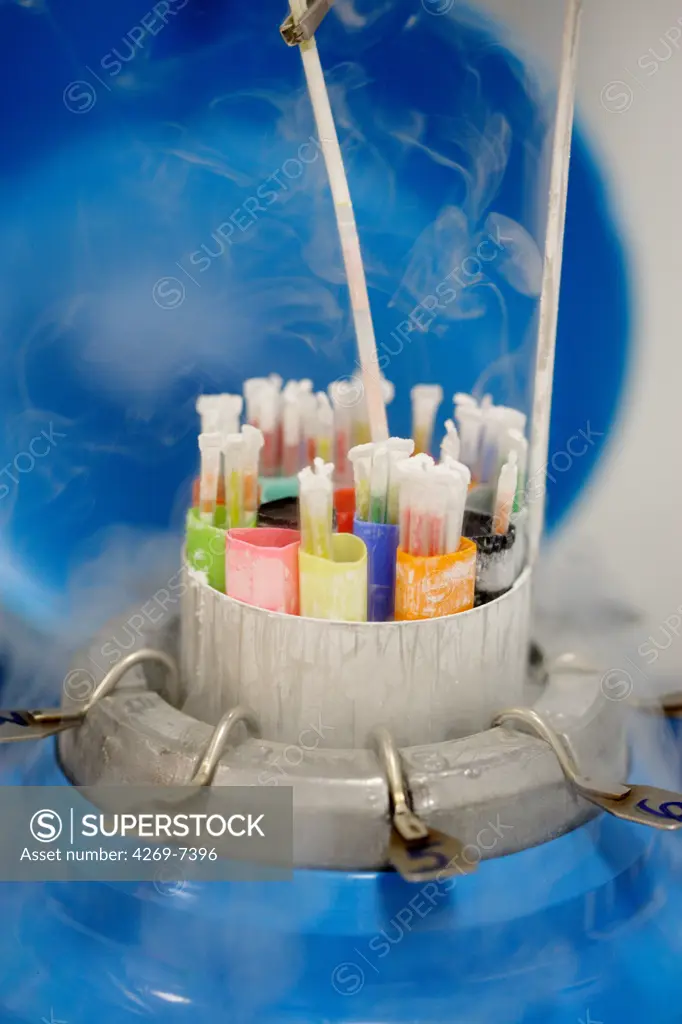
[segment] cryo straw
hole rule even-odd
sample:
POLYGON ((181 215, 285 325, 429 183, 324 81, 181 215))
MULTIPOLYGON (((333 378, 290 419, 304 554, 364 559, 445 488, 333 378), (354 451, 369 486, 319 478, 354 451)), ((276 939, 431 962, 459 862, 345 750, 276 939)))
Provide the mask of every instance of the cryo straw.
POLYGON ((244 479, 243 484, 244 527, 253 527, 257 526, 257 519, 259 499, 258 487, 259 465, 260 453, 263 446, 263 435, 261 430, 249 424, 245 424, 242 429, 242 435, 244 439, 243 462, 244 479))
POLYGON ((220 429, 224 435, 238 433, 240 429, 240 420, 244 404, 244 398, 240 395, 228 394, 227 393, 219 396, 218 412, 220 429))
POLYGON ((399 488, 399 544, 403 551, 411 554, 410 541, 410 536, 413 506, 416 501, 425 476, 425 470, 434 464, 430 456, 419 454, 398 463, 399 488))
MULTIPOLYGON (((388 427, 385 406, 382 397, 377 349, 358 234, 340 147, 319 55, 314 38, 302 43, 299 47, 318 133, 327 170, 347 277, 365 393, 367 401, 372 441, 384 441, 388 439, 388 427)), ((289 0, 295 22, 305 14, 308 6, 306 0, 289 0)))
POLYGON ((445 425, 446 429, 446 433, 441 443, 441 461, 447 457, 457 461, 460 455, 460 440, 453 420, 446 420, 445 425))
POLYGON ((358 398, 352 409, 352 439, 355 446, 372 442, 372 431, 369 423, 367 401, 361 377, 355 376, 351 379, 357 382, 358 398))
POLYGON ((466 405, 478 407, 478 403, 474 397, 474 396, 468 393, 463 393, 459 392, 454 394, 453 399, 453 405, 456 412, 457 407, 461 405, 466 405))
POLYGON ((370 521, 370 483, 372 459, 376 447, 372 442, 356 446, 350 449, 348 456, 353 467, 355 494, 355 514, 358 519, 365 521, 370 521))
POLYGON ((479 446, 479 452, 476 467, 476 477, 478 482, 484 484, 490 482, 496 470, 497 456, 497 443, 500 426, 500 420, 496 409, 492 404, 490 397, 485 395, 481 403, 482 422, 479 446))
POLYGON ((200 417, 201 423, 200 434, 207 434, 221 431, 221 425, 220 408, 222 395, 201 395, 197 397, 196 404, 196 410, 200 417))
POLYGON ((347 405, 347 389, 345 382, 335 381, 329 387, 329 394, 333 406, 334 440, 334 460, 337 477, 341 480, 345 480, 348 470, 348 452, 351 446, 352 406, 347 405))
POLYGON ((461 541, 466 502, 471 479, 470 469, 462 463, 446 457, 441 468, 446 470, 449 474, 449 491, 446 527, 446 553, 456 552, 459 548, 461 541))
POLYGON ((370 521, 374 523, 386 523, 389 473, 389 458, 387 446, 382 444, 377 446, 372 461, 370 480, 370 521))
POLYGON ((265 476, 272 476, 276 474, 279 468, 278 451, 278 438, 279 404, 280 398, 279 393, 267 380, 257 393, 258 425, 263 434, 264 441, 262 459, 262 471, 265 476))
POLYGON ((244 491, 245 442, 244 434, 229 434, 224 438, 223 447, 223 457, 225 484, 226 529, 238 528, 244 525, 244 491))
POLYGON ((258 397, 262 388, 270 386, 267 378, 251 378, 244 381, 243 388, 246 410, 246 418, 249 423, 255 426, 260 426, 259 419, 259 404, 258 397))
POLYGON ((316 395, 304 391, 300 398, 301 410, 302 428, 305 447, 305 463, 311 466, 316 455, 316 443, 318 412, 318 403, 316 395))
POLYGON ((400 466, 407 461, 414 451, 414 439, 390 438, 386 445, 388 452, 388 486, 387 499, 386 522, 394 525, 399 522, 401 473, 400 466))
POLYGON ((385 406, 387 406, 391 404, 395 396, 395 387, 393 383, 382 376, 381 381, 382 396, 385 406))
POLYGON ((220 472, 220 463, 222 436, 219 432, 201 433, 198 440, 201 456, 199 509, 201 518, 212 523, 215 515, 218 491, 218 480, 220 472))
POLYGON ((317 392, 317 425, 316 448, 316 457, 327 463, 331 461, 333 448, 334 422, 334 414, 327 395, 323 392, 317 392))
POLYGON ((282 391, 283 379, 279 374, 275 373, 268 374, 268 382, 275 395, 276 423, 274 438, 274 457, 275 473, 281 472, 282 448, 283 435, 282 418, 282 391))
POLYGON ((434 467, 434 469, 427 472, 427 492, 429 500, 429 510, 430 514, 427 556, 440 556, 446 553, 446 538, 447 516, 451 483, 448 470, 443 471, 442 467, 434 467))
POLYGON ((437 497, 432 481, 429 480, 431 470, 427 470, 423 474, 422 479, 415 478, 413 496, 410 504, 409 523, 409 553, 416 556, 429 556, 431 552, 431 545, 433 533, 433 527, 431 510, 437 503, 437 497))
POLYGON ((411 389, 412 407, 413 437, 415 441, 415 449, 417 453, 426 453, 430 452, 436 414, 443 398, 443 391, 441 385, 417 385, 411 389))
POLYGON ((286 387, 283 395, 282 416, 282 474, 286 477, 295 475, 300 470, 301 434, 301 410, 299 396, 293 389, 287 392, 286 387))
POLYGON ((511 451, 509 456, 500 473, 496 493, 493 524, 495 533, 499 535, 506 535, 509 529, 511 514, 516 493, 518 480, 517 452, 511 451))
POLYGON ((306 467, 298 474, 299 486, 301 541, 301 549, 309 554, 323 558, 331 558, 332 548, 333 486, 331 476, 334 468, 332 464, 325 464, 317 457, 313 469, 306 467))
POLYGON ((509 407, 499 406, 491 406, 484 414, 484 422, 481 440, 480 455, 478 467, 478 480, 482 483, 488 483, 496 478, 502 461, 501 454, 501 448, 505 434, 508 429, 514 429, 523 433, 526 423, 526 416, 518 410, 509 407))
POLYGON ((499 471, 509 455, 513 451, 517 454, 518 480, 513 509, 514 513, 518 512, 525 506, 525 494, 528 460, 528 452, 529 446, 526 437, 518 430, 511 428, 506 431, 501 441, 500 448, 500 454, 499 471))
POLYGON ((481 409, 475 405, 461 404, 456 408, 455 417, 459 428, 460 448, 460 460, 474 472, 478 462, 483 415, 481 409))

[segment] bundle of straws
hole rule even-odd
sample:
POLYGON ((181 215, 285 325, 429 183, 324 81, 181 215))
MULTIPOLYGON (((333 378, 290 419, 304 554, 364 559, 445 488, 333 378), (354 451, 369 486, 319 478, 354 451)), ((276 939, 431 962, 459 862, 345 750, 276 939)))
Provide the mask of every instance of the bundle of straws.
POLYGON ((355 446, 347 454, 353 469, 355 492, 355 517, 362 521, 383 524, 398 524, 399 510, 400 466, 407 461, 414 450, 414 441, 410 439, 390 438, 384 443, 368 443, 355 446))
POLYGON ((418 454, 400 465, 399 501, 400 549, 412 555, 425 557, 438 556, 456 552, 460 546, 466 501, 471 478, 468 468, 461 463, 446 455, 438 466, 429 455, 418 454))
MULTIPOLYGON (((311 466, 315 457, 334 463, 336 484, 346 483, 349 474, 348 451, 351 446, 369 439, 369 423, 366 399, 361 379, 356 377, 332 382, 326 391, 313 392, 313 383, 308 379, 284 381, 278 374, 262 378, 252 378, 243 383, 247 422, 261 429, 264 437, 262 472, 264 476, 294 477, 303 467, 311 466)), ((381 385, 384 404, 388 405, 394 397, 394 385, 382 378, 381 385)))
POLYGON ((199 440, 201 461, 198 502, 200 518, 205 522, 230 528, 256 525, 259 500, 259 461, 264 437, 259 429, 247 424, 240 428, 239 422, 242 406, 242 396, 224 394, 218 395, 200 396, 196 403, 203 424, 199 440))

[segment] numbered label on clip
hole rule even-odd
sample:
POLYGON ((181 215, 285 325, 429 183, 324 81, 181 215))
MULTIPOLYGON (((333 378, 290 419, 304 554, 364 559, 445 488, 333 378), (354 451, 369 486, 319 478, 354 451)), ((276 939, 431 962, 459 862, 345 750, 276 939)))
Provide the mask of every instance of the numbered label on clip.
POLYGON ((459 840, 436 830, 428 829, 428 838, 418 843, 408 843, 392 828, 388 854, 388 858, 394 867, 406 881, 415 882, 441 881, 457 874, 464 875, 476 870, 477 862, 465 859, 463 855, 465 848, 459 840))
POLYGON ((617 817, 663 830, 673 830, 682 828, 682 794, 650 786, 634 785, 626 797, 620 800, 590 797, 592 801, 617 817))

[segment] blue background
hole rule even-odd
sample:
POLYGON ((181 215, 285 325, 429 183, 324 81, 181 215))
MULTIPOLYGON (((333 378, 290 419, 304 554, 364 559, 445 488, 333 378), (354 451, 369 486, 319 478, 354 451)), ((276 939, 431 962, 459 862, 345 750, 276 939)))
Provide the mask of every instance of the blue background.
MULTIPOLYGON (((271 0, 254 5, 215 0, 177 0, 135 46, 147 1, 90 6, 82 0, 28 0, 23 4, 0 2, 0 87, 3 93, 0 228, 1 465, 8 465, 44 429, 61 434, 47 456, 0 494, 0 599, 43 626, 59 621, 66 583, 76 568, 108 547, 115 524, 126 523, 138 531, 179 530, 196 461, 196 395, 203 390, 238 390, 244 377, 276 370, 284 376, 311 376, 318 388, 355 367, 354 342, 335 226, 321 157, 291 180, 281 170, 314 131, 298 53, 283 45, 276 30, 286 11, 271 0), (220 250, 215 231, 236 211, 277 171, 284 186, 271 206, 220 250), (162 308, 179 284, 155 284, 170 277, 182 283, 185 299, 174 308, 162 308), (214 254, 199 271, 196 255, 214 254)), ((409 431, 409 387, 419 381, 439 380, 448 398, 456 390, 490 391, 496 400, 529 409, 535 301, 532 205, 539 184, 538 157, 553 112, 543 108, 533 75, 490 33, 458 23, 458 7, 439 17, 410 0, 380 5, 361 0, 328 16, 318 38, 347 164, 363 248, 378 342, 395 351, 395 329, 434 286, 472 252, 494 223, 515 224, 512 248, 486 267, 485 285, 465 288, 422 335, 415 332, 385 370, 398 392, 389 417, 395 434, 409 431)), ((628 316, 623 256, 598 171, 577 131, 571 173, 551 449, 558 452, 580 427, 607 434, 619 399, 625 369, 628 316)), ((548 526, 554 527, 584 486, 599 455, 601 440, 549 485, 548 526)))

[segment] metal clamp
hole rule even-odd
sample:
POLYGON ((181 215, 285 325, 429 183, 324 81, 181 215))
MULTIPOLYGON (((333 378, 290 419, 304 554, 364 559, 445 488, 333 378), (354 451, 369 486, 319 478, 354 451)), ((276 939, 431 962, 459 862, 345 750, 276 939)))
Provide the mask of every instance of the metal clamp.
POLYGON ((389 792, 392 822, 393 826, 403 839, 410 844, 428 839, 428 828, 412 810, 409 791, 405 782, 399 751, 389 731, 383 727, 377 727, 371 734, 372 745, 383 768, 389 792))
POLYGON ((227 745, 228 740, 235 727, 242 722, 253 737, 257 737, 261 735, 260 725, 256 714, 250 707, 239 705, 233 708, 223 716, 216 727, 207 747, 188 785, 195 786, 207 786, 211 785, 218 765, 227 745))
POLYGON ((308 0, 307 9, 299 18, 295 18, 292 12, 280 26, 280 34, 288 46, 297 46, 312 39, 320 24, 331 8, 334 0, 308 0))
POLYGON ((548 744, 554 753, 567 780, 578 794, 616 817, 660 829, 669 830, 682 828, 682 794, 649 786, 633 785, 600 786, 580 773, 574 752, 570 748, 565 737, 561 737, 537 712, 529 708, 508 709, 497 715, 493 721, 493 727, 511 723, 520 723, 526 726, 530 731, 548 744))
POLYGON ((177 684, 178 674, 176 662, 165 652, 150 648, 144 648, 128 655, 109 670, 97 686, 84 706, 76 710, 60 708, 31 710, 22 709, 5 711, 0 711, 0 743, 45 738, 81 724, 88 712, 100 701, 110 694, 131 668, 138 664, 149 661, 159 662, 166 668, 173 684, 177 684))
POLYGON ((386 778, 389 794, 392 825, 387 858, 405 880, 411 882, 442 881, 455 873, 466 874, 474 870, 476 865, 462 858, 464 847, 458 839, 428 827, 413 811, 408 787, 405 778, 398 749, 392 736, 385 727, 377 727, 371 733, 370 742, 378 757, 386 778))

